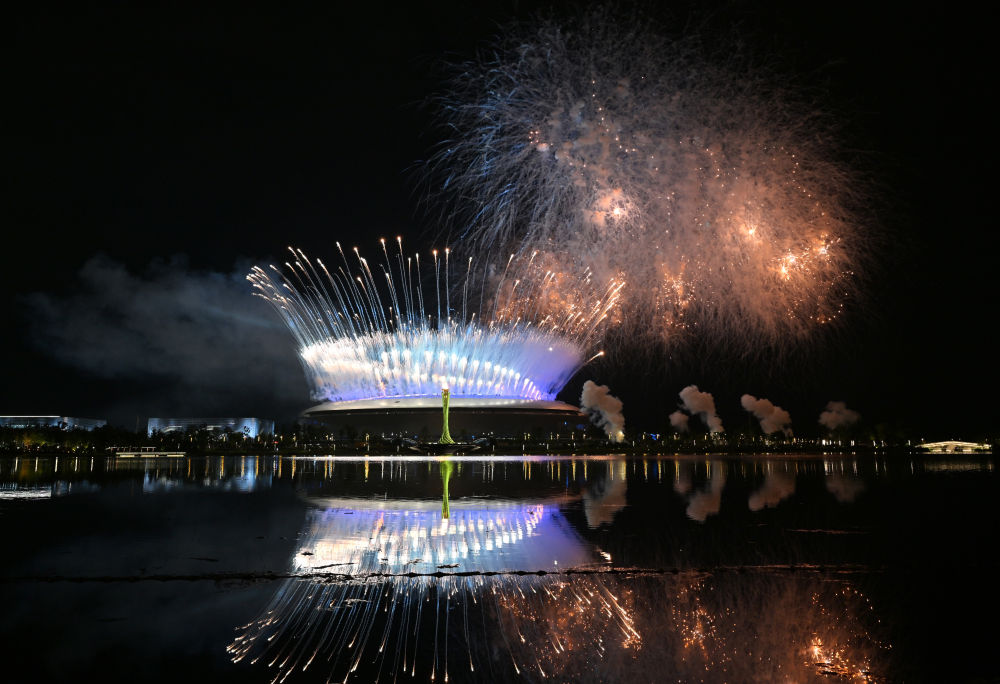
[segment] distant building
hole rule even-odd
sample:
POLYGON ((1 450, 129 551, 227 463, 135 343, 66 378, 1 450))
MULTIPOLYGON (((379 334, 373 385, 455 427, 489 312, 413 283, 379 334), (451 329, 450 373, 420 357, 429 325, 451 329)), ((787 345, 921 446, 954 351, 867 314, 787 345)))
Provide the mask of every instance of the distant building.
POLYGON ((63 430, 81 429, 90 431, 107 425, 107 420, 62 416, 0 416, 0 427, 17 428, 57 428, 63 430))
POLYGON ((152 436, 154 432, 166 433, 185 432, 190 429, 204 429, 211 432, 224 433, 227 429, 235 433, 241 433, 250 438, 255 438, 261 435, 274 433, 274 420, 246 417, 237 418, 149 418, 147 426, 147 435, 152 436))
POLYGON ((918 444, 916 448, 925 450, 931 453, 971 453, 982 452, 991 450, 991 446, 986 443, 979 443, 951 440, 939 442, 925 443, 918 444))

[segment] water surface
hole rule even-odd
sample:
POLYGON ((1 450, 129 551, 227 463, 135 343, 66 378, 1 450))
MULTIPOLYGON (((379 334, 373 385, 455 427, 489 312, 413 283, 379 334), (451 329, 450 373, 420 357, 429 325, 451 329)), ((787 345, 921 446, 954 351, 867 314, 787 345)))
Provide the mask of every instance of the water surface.
POLYGON ((10 681, 76 680, 88 675, 108 681, 376 681, 739 681, 965 681, 1000 677, 992 652, 994 630, 978 627, 1000 608, 993 549, 998 531, 997 480, 992 456, 667 458, 491 456, 487 458, 351 458, 206 457, 202 458, 24 457, 0 459, 0 518, 5 540, 0 580, 4 609, 0 622, 10 681))

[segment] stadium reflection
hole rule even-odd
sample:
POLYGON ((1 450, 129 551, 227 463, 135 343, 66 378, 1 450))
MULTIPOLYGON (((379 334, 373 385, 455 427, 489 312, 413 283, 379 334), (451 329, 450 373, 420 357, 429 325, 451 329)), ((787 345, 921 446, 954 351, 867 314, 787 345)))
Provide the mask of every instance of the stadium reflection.
MULTIPOLYGON (((0 462, 0 500, 30 516, 45 505, 117 514, 124 504, 154 520, 174 510, 177 546, 143 560, 143 567, 156 563, 161 580, 247 581, 261 591, 218 636, 217 654, 227 647, 226 667, 280 681, 351 680, 539 681, 660 681, 665 671, 682 680, 885 680, 900 670, 889 644, 897 641, 879 568, 896 560, 889 545, 872 545, 874 525, 898 504, 884 489, 890 475, 939 483, 962 464, 953 461, 943 476, 932 462, 892 464, 870 460, 778 457, 769 459, 572 457, 289 457, 238 455, 212 458, 20 457, 0 462), (224 545, 206 547, 192 531, 217 517, 224 545), (218 517, 222 507, 260 513, 241 527, 218 517), (291 524, 263 529, 281 509, 291 524)), ((84 571, 80 554, 45 560, 58 578, 132 580, 142 575, 113 555, 94 555, 84 571)), ((992 460, 969 463, 991 475, 992 460)), ((124 543, 116 536, 105 548, 121 548, 124 543)))
MULTIPOLYGON (((588 476, 582 489, 544 496, 498 497, 448 496, 456 462, 446 458, 428 464, 438 475, 440 499, 310 495, 312 506, 287 578, 258 616, 243 627, 228 648, 234 662, 268 668, 275 682, 295 677, 350 681, 394 681, 403 675, 421 680, 469 681, 555 678, 560 681, 656 680, 666 671, 682 679, 805 680, 823 676, 863 682, 881 679, 888 648, 877 634, 875 610, 847 573, 833 577, 821 572, 790 572, 787 566, 749 566, 717 568, 710 572, 614 564, 610 554, 584 538, 562 511, 582 507, 587 529, 610 525, 626 504, 628 463, 614 460, 588 476)), ((761 490, 751 495, 750 510, 775 505, 792 492, 788 473, 770 471, 761 490)), ((725 467, 718 463, 704 472, 707 493, 721 496, 725 467)))

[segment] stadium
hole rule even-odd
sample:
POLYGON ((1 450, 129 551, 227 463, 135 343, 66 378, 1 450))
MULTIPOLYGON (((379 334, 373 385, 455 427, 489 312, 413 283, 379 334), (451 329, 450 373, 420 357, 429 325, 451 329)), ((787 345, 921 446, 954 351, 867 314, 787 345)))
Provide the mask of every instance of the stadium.
MULTIPOLYGON (((449 422, 452 435, 463 440, 484 437, 522 437, 526 434, 556 438, 578 435, 586 429, 588 420, 577 408, 561 401, 492 397, 459 397, 450 398, 449 422)), ((301 414, 300 423, 323 428, 337 435, 349 437, 365 434, 389 437, 405 437, 424 440, 441 435, 442 407, 440 396, 418 396, 325 402, 309 408, 301 414)))
POLYGON ((273 305, 298 343, 300 360, 319 404, 304 411, 299 421, 342 437, 375 436, 416 438, 422 441, 442 435, 442 390, 450 391, 450 429, 455 438, 466 440, 487 437, 570 437, 585 430, 588 420, 578 409, 555 398, 579 370, 604 352, 593 352, 624 284, 615 280, 600 284, 590 273, 570 275, 536 253, 523 261, 512 256, 500 273, 486 268, 480 276, 470 257, 461 288, 451 297, 449 251, 433 252, 433 289, 425 298, 420 272, 419 255, 412 260, 404 255, 400 239, 398 254, 390 254, 383 243, 382 279, 356 250, 353 267, 337 244, 343 264, 329 268, 321 260, 314 263, 299 250, 291 249, 294 259, 283 269, 254 267, 248 276, 255 293, 273 305), (477 297, 469 282, 485 291, 477 297), (478 310, 468 304, 479 300, 478 310))

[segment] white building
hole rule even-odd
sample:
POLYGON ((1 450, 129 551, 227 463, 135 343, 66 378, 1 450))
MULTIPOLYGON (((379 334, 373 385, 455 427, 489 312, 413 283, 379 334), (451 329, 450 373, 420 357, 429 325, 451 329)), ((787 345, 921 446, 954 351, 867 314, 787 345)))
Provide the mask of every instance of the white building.
POLYGON ((107 425, 107 420, 62 416, 0 416, 0 427, 17 428, 37 428, 41 427, 56 428, 64 430, 81 429, 89 431, 107 425))
POLYGON ((241 433, 247 437, 255 438, 261 435, 274 433, 274 420, 249 417, 221 418, 151 418, 147 422, 147 435, 152 436, 154 432, 167 433, 183 433, 190 429, 202 429, 212 432, 224 433, 228 430, 234 433, 241 433))

